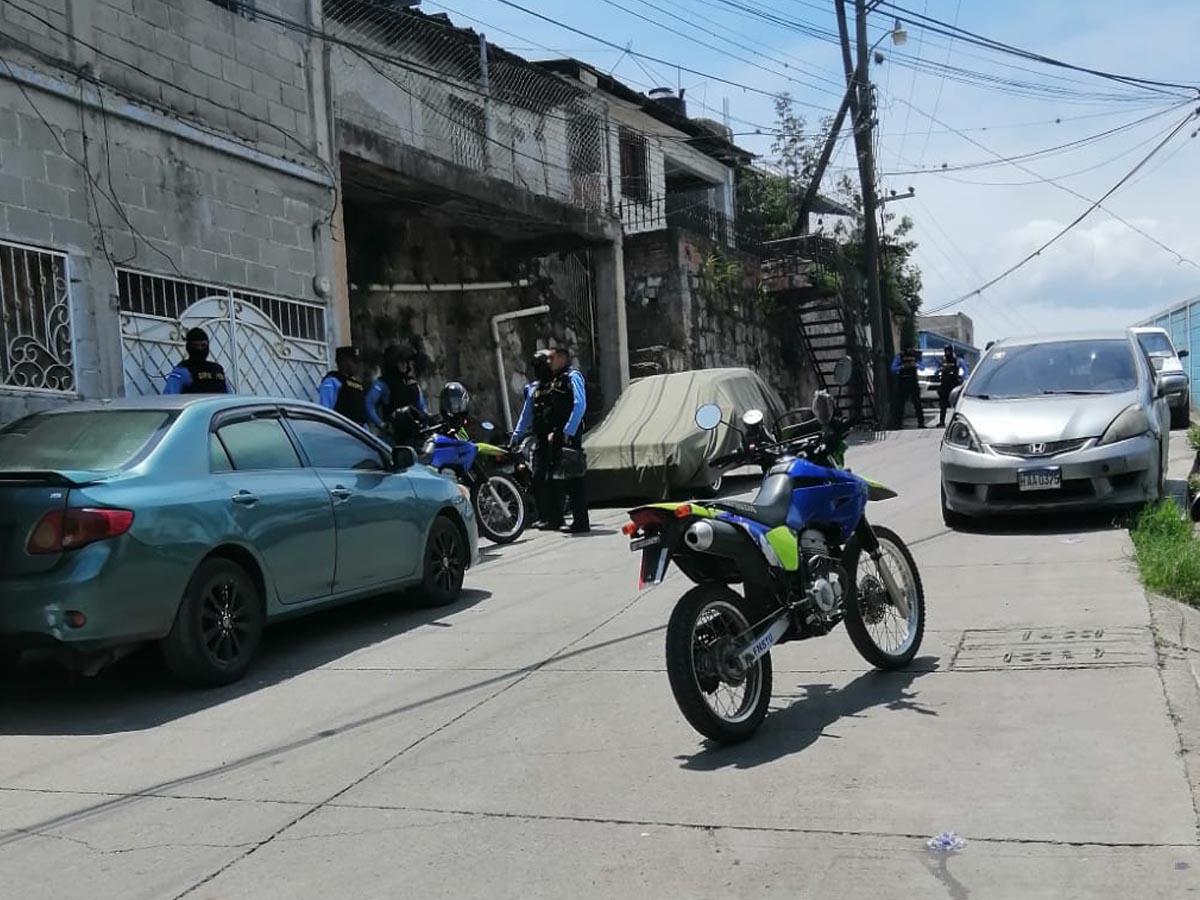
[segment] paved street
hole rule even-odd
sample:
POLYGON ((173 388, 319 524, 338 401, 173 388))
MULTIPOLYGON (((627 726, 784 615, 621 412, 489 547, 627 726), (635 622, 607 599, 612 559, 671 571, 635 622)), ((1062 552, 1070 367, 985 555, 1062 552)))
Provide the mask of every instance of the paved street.
MULTIPOLYGON (((585 538, 536 537, 488 555, 459 606, 432 613, 386 599, 276 628, 261 662, 244 685, 207 694, 176 690, 152 659, 133 659, 93 682, 29 673, 2 694, 0 750, 0 895, 16 898, 597 898, 601 897, 972 898, 1136 898, 1200 896, 1197 812, 1180 748, 1194 725, 1182 659, 1159 669, 1148 604, 1130 564, 1127 534, 1096 523, 1029 522, 984 534, 946 533, 937 514, 936 431, 901 433, 851 450, 850 465, 901 490, 901 498, 872 507, 876 520, 895 528, 913 545, 927 587, 929 631, 912 671, 885 675, 869 671, 843 633, 777 650, 774 710, 756 740, 732 749, 708 749, 677 713, 663 671, 662 634, 671 606, 688 584, 679 576, 640 596, 617 510, 598 513, 599 534, 585 538), (968 846, 948 859, 926 851, 925 839, 946 829, 964 835, 968 846), (1168 707, 1163 671, 1181 693, 1168 707)), ((1174 463, 1183 471, 1186 448, 1177 434, 1174 463)))

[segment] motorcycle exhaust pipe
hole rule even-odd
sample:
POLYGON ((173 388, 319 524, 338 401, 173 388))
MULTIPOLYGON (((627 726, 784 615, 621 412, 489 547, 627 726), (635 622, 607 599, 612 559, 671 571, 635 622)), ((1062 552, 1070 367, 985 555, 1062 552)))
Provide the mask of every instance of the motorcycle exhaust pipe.
POLYGON ((712 546, 716 535, 711 525, 705 521, 697 521, 688 528, 684 536, 685 543, 693 550, 700 552, 707 552, 712 546))
POLYGON ((736 564, 744 581, 760 583, 768 583, 771 577, 767 560, 752 539, 740 528, 730 523, 717 520, 699 520, 692 523, 684 533, 683 538, 685 544, 690 550, 730 560, 736 564))

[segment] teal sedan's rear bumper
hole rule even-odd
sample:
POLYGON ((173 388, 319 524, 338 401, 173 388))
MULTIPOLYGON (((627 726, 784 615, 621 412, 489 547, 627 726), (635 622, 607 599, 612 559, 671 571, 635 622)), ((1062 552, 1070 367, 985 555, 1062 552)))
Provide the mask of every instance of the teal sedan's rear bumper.
POLYGON ((33 575, 0 577, 0 644, 9 647, 66 646, 85 652, 146 640, 160 639, 169 632, 186 584, 186 568, 178 560, 152 553, 132 537, 96 543, 65 554, 51 570, 33 575))

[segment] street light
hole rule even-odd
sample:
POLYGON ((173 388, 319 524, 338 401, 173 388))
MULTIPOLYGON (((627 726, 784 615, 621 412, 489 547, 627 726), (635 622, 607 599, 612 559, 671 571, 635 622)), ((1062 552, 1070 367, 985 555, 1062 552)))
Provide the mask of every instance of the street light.
POLYGON ((893 46, 903 46, 907 43, 908 33, 901 20, 897 18, 894 22, 893 28, 879 37, 871 47, 870 50, 873 54, 877 64, 883 62, 885 58, 882 53, 878 53, 874 52, 885 39, 890 38, 892 42, 893 46))

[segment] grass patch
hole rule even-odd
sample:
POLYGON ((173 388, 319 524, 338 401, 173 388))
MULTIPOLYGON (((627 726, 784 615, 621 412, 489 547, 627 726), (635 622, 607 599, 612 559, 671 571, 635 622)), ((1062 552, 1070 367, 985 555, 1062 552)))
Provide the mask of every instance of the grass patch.
POLYGON ((1192 525, 1178 505, 1171 500, 1162 500, 1145 508, 1137 518, 1131 530, 1131 535, 1142 579, 1147 587, 1157 592, 1200 607, 1200 543, 1193 535, 1192 525))

